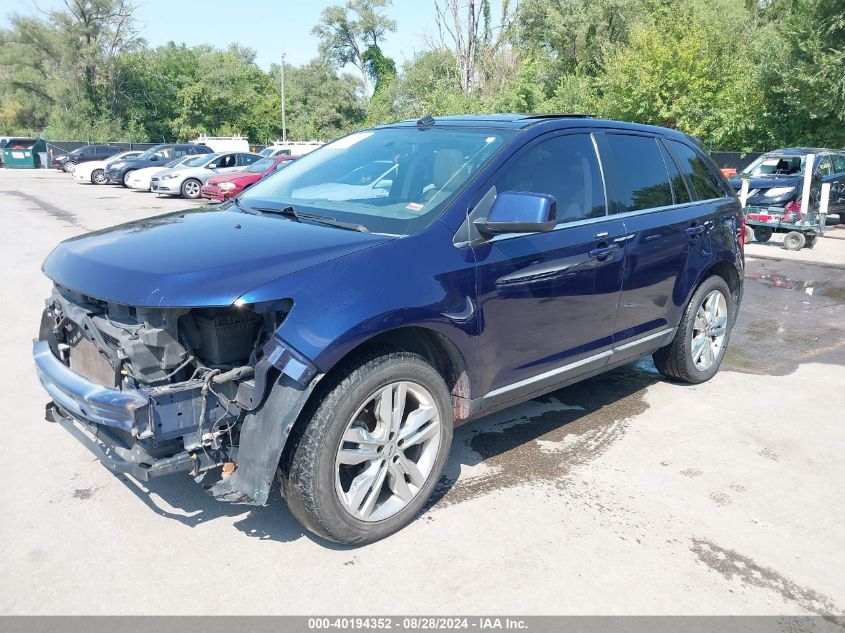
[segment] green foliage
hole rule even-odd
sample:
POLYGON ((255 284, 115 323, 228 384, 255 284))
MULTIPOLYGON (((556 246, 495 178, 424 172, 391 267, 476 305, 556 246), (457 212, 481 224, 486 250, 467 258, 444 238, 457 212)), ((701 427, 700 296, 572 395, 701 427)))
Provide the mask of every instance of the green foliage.
MULTIPOLYGON (((397 28, 387 14, 391 0, 348 0, 344 5, 326 7, 313 31, 319 39, 320 57, 302 66, 285 66, 288 135, 293 140, 330 139, 360 127, 420 116, 503 111, 585 113, 674 127, 699 138, 711 149, 761 150, 795 144, 845 146, 845 8, 839 0, 523 0, 516 5, 503 1, 494 19, 489 0, 476 0, 478 27, 471 73, 467 69, 467 41, 430 47, 398 67, 381 49, 384 36, 397 28), (360 76, 344 74, 347 63, 357 67, 360 76)), ((63 8, 32 15, 10 15, 8 28, 0 30, 0 132, 89 140, 184 140, 199 134, 244 134, 258 144, 281 137, 280 67, 258 68, 253 51, 236 45, 223 50, 207 45, 190 47, 174 43, 150 49, 138 35, 129 0, 65 0, 63 8)), ((441 19, 448 17, 466 38, 465 1, 438 0, 441 19)))

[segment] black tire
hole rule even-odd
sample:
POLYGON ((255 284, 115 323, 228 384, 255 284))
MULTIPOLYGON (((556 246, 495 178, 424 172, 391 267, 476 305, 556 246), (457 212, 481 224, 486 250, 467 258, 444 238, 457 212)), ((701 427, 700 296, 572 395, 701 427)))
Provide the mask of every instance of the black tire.
POLYGON ((410 523, 424 507, 438 482, 448 457, 452 438, 452 405, 449 391, 442 377, 426 359, 414 353, 384 350, 342 370, 340 378, 324 387, 293 432, 280 465, 280 480, 283 495, 291 511, 303 526, 320 536, 339 543, 352 544, 370 543, 386 537, 410 523), (440 417, 440 443, 428 478, 408 504, 394 515, 379 521, 364 521, 353 516, 340 501, 336 489, 336 455, 349 422, 364 403, 382 388, 396 381, 410 381, 423 387, 431 394, 440 417))
POLYGON ((744 243, 746 244, 750 243, 753 239, 753 234, 749 227, 746 227, 743 238, 744 238, 744 243))
POLYGON ((722 277, 716 275, 706 278, 693 294, 686 308, 674 338, 670 344, 656 351, 653 355, 655 366, 662 375, 674 381, 696 384, 709 380, 717 373, 727 348, 734 318, 733 296, 727 283, 722 277), (706 298, 714 290, 719 290, 725 297, 727 308, 727 320, 725 337, 718 355, 710 368, 704 371, 696 367, 692 357, 691 347, 694 324, 697 312, 706 298))
POLYGON ((818 236, 814 235, 810 236, 811 235, 806 235, 805 238, 805 242, 804 247, 807 248, 813 248, 818 240, 818 236))
POLYGON ((764 243, 769 241, 773 234, 773 230, 768 227, 754 227, 753 231, 754 239, 759 242, 764 243))
POLYGON ((201 197, 201 192, 202 184, 199 180, 193 179, 188 179, 181 185, 181 197, 189 199, 197 199, 201 197))
POLYGON ((806 239, 803 233, 796 231, 790 231, 784 236, 783 245, 787 250, 793 251, 797 251, 804 247, 806 242, 806 239))
POLYGON ((99 185, 107 183, 106 179, 104 169, 96 169, 92 171, 91 180, 92 184, 99 185))
POLYGON ((76 167, 76 163, 73 161, 68 161, 63 164, 63 171, 67 173, 72 173, 76 167))
POLYGON ((122 186, 126 188, 129 188, 128 181, 129 177, 134 170, 129 170, 123 173, 121 180, 122 186))

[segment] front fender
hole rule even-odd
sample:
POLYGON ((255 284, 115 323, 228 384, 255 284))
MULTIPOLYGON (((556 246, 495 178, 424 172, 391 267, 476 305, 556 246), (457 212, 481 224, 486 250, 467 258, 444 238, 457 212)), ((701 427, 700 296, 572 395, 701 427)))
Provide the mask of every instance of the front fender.
POLYGON ((407 326, 420 326, 440 333, 454 343, 467 360, 474 359, 474 341, 478 329, 475 293, 474 263, 470 249, 458 249, 453 246, 451 229, 437 222, 421 234, 395 240, 322 263, 262 285, 239 298, 238 303, 256 304, 288 297, 293 301, 293 307, 276 332, 276 337, 288 348, 312 364, 318 373, 326 373, 355 348, 379 334, 407 326))

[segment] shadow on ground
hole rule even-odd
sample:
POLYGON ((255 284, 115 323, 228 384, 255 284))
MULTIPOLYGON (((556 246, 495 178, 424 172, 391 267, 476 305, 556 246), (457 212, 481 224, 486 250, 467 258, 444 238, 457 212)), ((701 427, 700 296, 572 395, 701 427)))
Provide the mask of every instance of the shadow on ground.
MULTIPOLYGON (((644 392, 659 376, 650 361, 640 361, 464 425, 456 429, 450 459, 425 513, 527 482, 555 484, 573 467, 596 457, 624 433, 626 419, 645 410, 644 392)), ((238 506, 216 501, 188 477, 176 476, 153 480, 143 485, 124 475, 122 482, 152 511, 191 528, 224 517, 233 518, 235 527, 246 535, 264 540, 287 542, 306 536, 329 548, 348 549, 318 538, 303 530, 288 510, 275 485, 267 507, 238 506)), ((201 484, 208 487, 213 480, 206 480, 201 484)))

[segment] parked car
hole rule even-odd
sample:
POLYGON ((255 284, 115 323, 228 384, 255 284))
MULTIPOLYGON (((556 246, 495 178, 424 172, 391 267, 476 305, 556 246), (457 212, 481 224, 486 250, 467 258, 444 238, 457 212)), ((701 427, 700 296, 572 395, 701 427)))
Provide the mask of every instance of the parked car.
POLYGON ((286 156, 290 156, 294 155, 301 156, 315 150, 324 145, 324 142, 314 141, 277 141, 261 151, 260 155, 264 157, 286 156))
POLYGON ((815 154, 811 190, 811 206, 815 206, 819 200, 822 181, 831 183, 828 214, 839 214, 841 221, 845 221, 845 151, 820 148, 799 147, 776 150, 760 156, 734 178, 730 180, 731 185, 737 193, 740 191, 743 179, 749 179, 749 190, 746 204, 750 207, 772 207, 781 208, 792 217, 799 219, 806 210, 801 209, 801 201, 807 154, 815 154))
POLYGON ((208 476, 209 493, 223 501, 264 505, 278 472, 283 496, 297 520, 315 533, 342 543, 367 543, 386 536, 412 521, 430 499, 448 457, 454 426, 651 354, 658 370, 673 381, 700 383, 715 375, 723 358, 742 297, 744 224, 739 202, 714 164, 689 137, 669 129, 582 117, 482 115, 409 121, 353 133, 306 156, 215 209, 201 208, 147 219, 67 240, 50 253, 42 269, 55 284, 33 349, 37 373, 51 398, 47 417, 65 427, 113 470, 142 480, 177 472, 208 476), (329 200, 296 195, 381 160, 397 165, 388 194, 377 198, 329 200))
POLYGON ((278 156, 262 158, 239 172, 211 177, 201 189, 201 197, 220 201, 224 201, 237 195, 247 188, 262 179, 290 165, 299 156, 278 156))
POLYGON ((76 166, 73 172, 73 178, 77 183, 84 184, 89 183, 99 185, 106 183, 105 171, 109 164, 120 161, 137 158, 143 153, 140 149, 118 153, 105 160, 101 160, 86 162, 76 166))
POLYGON ((92 161, 102 161, 120 152, 120 148, 107 145, 88 145, 73 150, 69 152, 56 155, 52 158, 51 166, 56 169, 62 170, 68 173, 72 173, 77 165, 92 161))
POLYGON ((153 176, 166 170, 176 168, 198 160, 204 160, 211 155, 205 154, 198 156, 190 154, 177 158, 161 166, 148 167, 132 171, 128 176, 126 182, 127 186, 133 190, 149 192, 151 189, 151 180, 153 176))
POLYGON ((200 198, 202 186, 213 176, 241 171, 261 158, 259 155, 250 153, 222 153, 206 155, 184 166, 167 170, 155 175, 151 179, 150 191, 160 194, 178 196, 191 199, 200 198))
POLYGON ((250 150, 248 139, 239 135, 224 137, 220 137, 201 135, 194 140, 189 142, 208 146, 214 153, 235 152, 249 152, 250 150))
POLYGON ((176 158, 188 155, 204 155, 212 153, 207 146, 196 144, 160 144, 149 149, 137 158, 113 163, 106 169, 105 175, 109 183, 127 185, 128 176, 135 170, 153 166, 162 165, 176 158))
POLYGON ((293 192, 294 197, 315 198, 330 200, 340 200, 388 197, 398 166, 395 162, 382 160, 359 166, 348 173, 340 175, 331 182, 308 186, 293 192))

